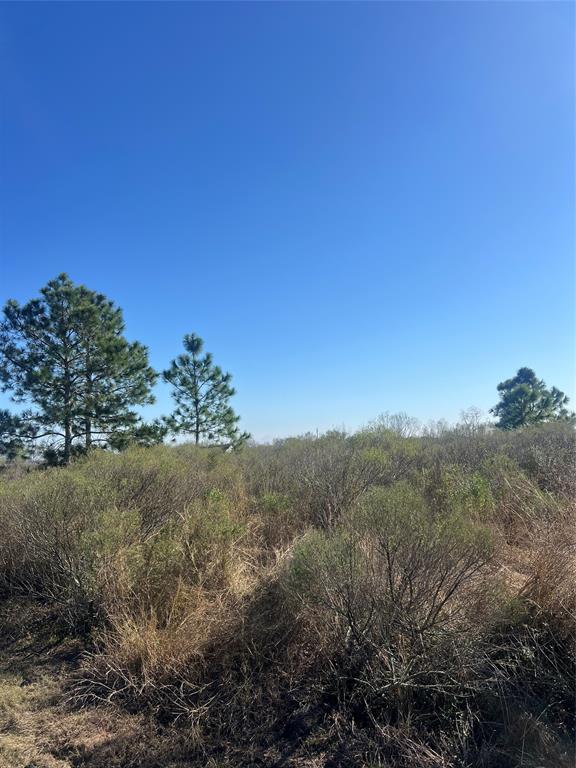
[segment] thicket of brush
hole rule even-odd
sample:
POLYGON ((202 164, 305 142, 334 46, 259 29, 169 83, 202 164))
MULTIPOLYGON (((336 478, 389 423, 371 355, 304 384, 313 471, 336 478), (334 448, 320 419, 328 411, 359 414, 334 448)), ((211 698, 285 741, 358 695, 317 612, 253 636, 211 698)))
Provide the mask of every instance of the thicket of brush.
POLYGON ((86 636, 88 650, 72 690, 78 703, 113 701, 131 710, 149 709, 162 723, 177 720, 189 736, 190 754, 226 752, 226 745, 268 745, 281 740, 317 744, 328 765, 535 767, 571 765, 574 750, 575 496, 574 431, 560 424, 506 433, 471 425, 422 437, 384 421, 352 436, 337 433, 286 440, 229 454, 186 446, 133 449, 118 455, 97 451, 67 468, 41 470, 5 469, 0 480, 0 591, 5 597, 23 594, 58 604, 72 631, 86 636))

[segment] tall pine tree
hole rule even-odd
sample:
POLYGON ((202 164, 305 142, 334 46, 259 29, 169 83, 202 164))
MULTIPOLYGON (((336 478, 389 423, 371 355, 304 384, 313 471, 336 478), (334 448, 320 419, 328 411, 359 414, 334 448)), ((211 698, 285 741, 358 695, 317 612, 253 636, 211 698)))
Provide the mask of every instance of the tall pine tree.
POLYGON ((205 441, 215 444, 222 443, 236 447, 249 438, 249 434, 239 431, 237 424, 239 418, 229 404, 229 399, 236 393, 231 384, 231 375, 222 371, 220 367, 214 365, 212 355, 208 353, 203 353, 203 340, 194 333, 184 336, 184 346, 186 353, 178 356, 171 364, 170 368, 163 373, 163 379, 173 387, 172 393, 177 406, 174 412, 166 421, 172 433, 192 434, 195 444, 205 441))
POLYGON ((137 342, 129 342, 123 337, 124 327, 121 310, 103 295, 73 283, 67 275, 62 274, 41 289, 41 296, 21 306, 15 301, 9 301, 4 308, 4 319, 0 327, 0 379, 4 390, 10 391, 13 401, 28 406, 17 418, 19 439, 29 441, 49 440, 64 464, 69 461, 76 445, 88 450, 93 444, 106 444, 138 427, 139 417, 132 407, 154 402, 150 390, 157 376, 149 365, 147 349, 137 342))
POLYGON ((538 378, 532 369, 525 367, 518 370, 515 376, 497 385, 500 401, 489 411, 498 418, 497 427, 504 429, 511 429, 551 421, 562 421, 575 422, 575 414, 565 408, 569 401, 568 397, 561 391, 555 387, 548 389, 544 381, 538 378))

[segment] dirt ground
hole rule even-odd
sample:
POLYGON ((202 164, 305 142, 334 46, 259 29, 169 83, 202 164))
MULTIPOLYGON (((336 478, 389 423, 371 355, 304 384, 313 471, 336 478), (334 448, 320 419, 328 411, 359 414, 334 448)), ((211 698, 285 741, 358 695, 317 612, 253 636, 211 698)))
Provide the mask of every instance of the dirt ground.
POLYGON ((162 726, 145 714, 133 714, 109 704, 89 707, 80 707, 73 695, 72 681, 85 647, 79 639, 71 639, 55 608, 13 599, 0 604, 0 768, 201 768, 238 768, 243 765, 264 768, 319 768, 333 764, 319 744, 310 749, 305 739, 292 740, 271 748, 254 747, 253 751, 245 745, 237 752, 228 746, 218 757, 201 753, 187 728, 162 726))
POLYGON ((131 715, 111 707, 79 708, 73 701, 70 691, 70 679, 83 649, 82 642, 69 638, 54 609, 12 600, 0 607, 0 768, 70 768, 80 766, 103 767, 153 765, 181 768, 183 763, 171 762, 168 755, 154 754, 156 743, 163 741, 143 716, 131 715))

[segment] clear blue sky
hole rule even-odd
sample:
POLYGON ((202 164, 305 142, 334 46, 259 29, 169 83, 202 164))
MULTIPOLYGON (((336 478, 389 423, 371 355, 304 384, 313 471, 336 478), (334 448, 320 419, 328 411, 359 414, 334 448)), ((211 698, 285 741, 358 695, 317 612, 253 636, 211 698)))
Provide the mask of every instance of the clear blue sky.
MULTIPOLYGON (((420 418, 454 418, 470 404, 487 410, 496 401, 496 384, 524 365, 573 396, 575 197, 574 4, 561 2, 335 3, 4 3, 0 6, 1 178, 0 301, 32 298, 46 281, 62 271, 113 298, 124 310, 128 337, 148 344, 153 364, 161 369, 180 351, 184 333, 197 331, 220 364, 233 373, 242 425, 260 439, 334 426, 356 427, 385 410, 404 410, 420 418)), ((168 392, 160 386, 154 414, 169 409, 168 392)))

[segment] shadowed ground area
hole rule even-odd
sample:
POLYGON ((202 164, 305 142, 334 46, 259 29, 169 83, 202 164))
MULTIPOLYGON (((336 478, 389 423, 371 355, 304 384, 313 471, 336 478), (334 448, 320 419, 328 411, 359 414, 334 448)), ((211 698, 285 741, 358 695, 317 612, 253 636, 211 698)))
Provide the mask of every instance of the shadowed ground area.
POLYGON ((228 756, 222 759, 199 755, 186 729, 159 725, 144 714, 131 714, 112 705, 80 708, 71 695, 70 686, 84 647, 82 640, 68 637, 66 624, 61 620, 58 607, 41 605, 26 600, 10 599, 0 606, 0 768, 118 768, 142 766, 146 768, 183 768, 204 765, 213 767, 234 765, 287 766, 316 766, 333 765, 322 748, 322 740, 305 745, 314 719, 294 718, 287 723, 286 736, 275 748, 254 747, 254 751, 227 749, 228 756))
POLYGON ((67 687, 70 673, 75 669, 83 646, 81 641, 69 637, 56 609, 19 600, 10 600, 1 606, 0 621, 0 768, 66 768, 83 765, 140 765, 136 752, 143 733, 143 718, 118 712, 112 707, 79 710, 71 704, 67 687))

